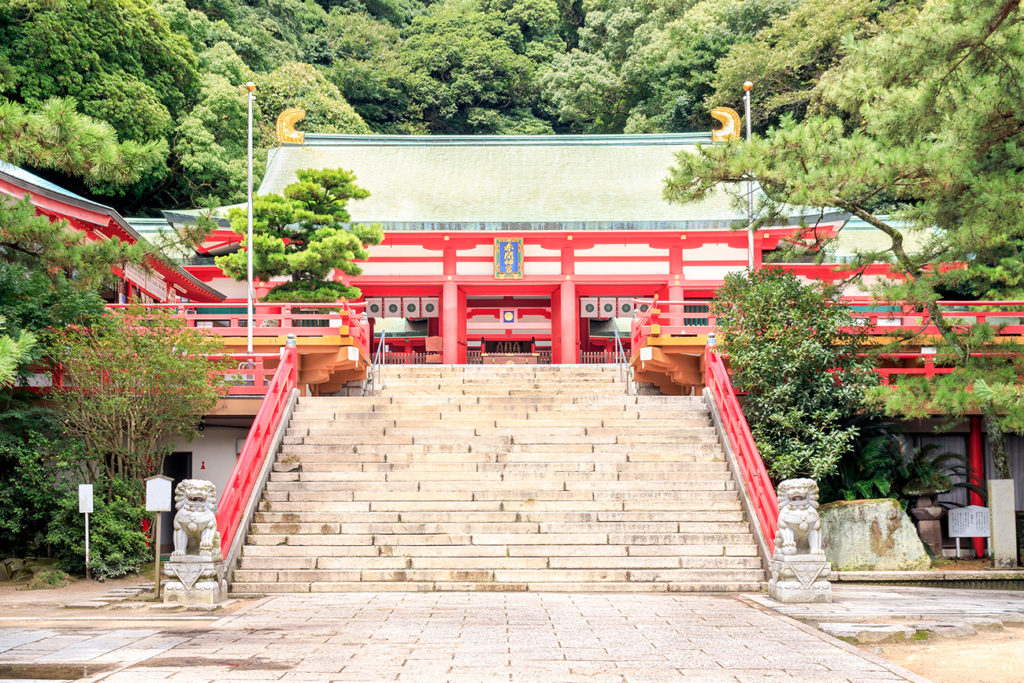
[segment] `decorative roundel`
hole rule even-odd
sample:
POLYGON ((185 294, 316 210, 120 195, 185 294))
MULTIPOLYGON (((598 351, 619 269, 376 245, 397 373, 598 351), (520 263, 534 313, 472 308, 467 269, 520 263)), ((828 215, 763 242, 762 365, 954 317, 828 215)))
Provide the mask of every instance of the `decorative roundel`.
POLYGON ((607 313, 614 313, 615 309, 614 305, 610 303, 605 303, 603 307, 604 312, 607 313))
POLYGON ((433 313, 435 310, 435 305, 432 303, 426 303, 423 307, 426 313, 433 313))
POLYGON ((397 313, 399 312, 399 308, 397 304, 392 303, 388 305, 388 312, 391 313, 397 313))
POLYGON ((621 310, 626 313, 632 312, 633 308, 633 304, 630 302, 624 302, 621 306, 621 310))
POLYGON ((583 307, 585 313, 592 313, 596 312, 596 305, 592 302, 586 302, 583 307))
POLYGON ((408 303, 406 307, 407 312, 411 313, 415 312, 417 307, 415 303, 408 303))

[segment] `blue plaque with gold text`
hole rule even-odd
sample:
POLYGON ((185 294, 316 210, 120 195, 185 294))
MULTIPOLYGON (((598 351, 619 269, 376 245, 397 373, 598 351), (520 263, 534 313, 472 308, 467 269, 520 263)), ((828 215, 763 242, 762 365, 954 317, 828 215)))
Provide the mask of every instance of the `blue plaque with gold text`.
POLYGON ((494 242, 494 279, 520 279, 524 277, 523 268, 523 238, 512 239, 496 238, 494 242))

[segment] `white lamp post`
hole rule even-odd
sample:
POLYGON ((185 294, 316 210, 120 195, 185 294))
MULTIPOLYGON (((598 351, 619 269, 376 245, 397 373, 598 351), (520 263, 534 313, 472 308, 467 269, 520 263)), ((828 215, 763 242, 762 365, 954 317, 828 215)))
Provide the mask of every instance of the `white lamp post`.
POLYGON ((250 81, 245 85, 248 92, 248 112, 247 157, 248 170, 247 189, 247 353, 253 354, 254 299, 253 272, 253 108, 255 84, 250 81))
MULTIPOLYGON (((755 259, 754 252, 755 246, 753 222, 753 181, 748 179, 747 184, 748 214, 748 267, 752 272, 755 267, 755 259)), ((754 85, 750 80, 743 83, 746 127, 746 138, 749 145, 751 138, 751 91, 754 85)))

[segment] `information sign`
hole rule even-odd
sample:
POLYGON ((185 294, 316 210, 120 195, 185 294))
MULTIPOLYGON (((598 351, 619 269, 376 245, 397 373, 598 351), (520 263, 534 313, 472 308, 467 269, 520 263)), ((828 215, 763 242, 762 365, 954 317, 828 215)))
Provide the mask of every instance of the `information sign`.
POLYGON ((956 547, 956 558, 961 557, 960 539, 965 537, 972 538, 990 538, 990 512, 988 508, 975 505, 951 509, 948 514, 949 536, 955 539, 956 547))
POLYGON ((171 504, 172 498, 172 486, 173 480, 165 475, 156 475, 146 480, 146 510, 154 512, 168 512, 172 510, 171 504))
POLYGON ((972 505, 963 507, 951 509, 948 514, 949 536, 953 538, 969 537, 974 538, 990 536, 990 524, 989 509, 981 506, 972 505))
POLYGON ((78 486, 79 498, 79 512, 84 514, 93 512, 93 484, 81 484, 78 486))

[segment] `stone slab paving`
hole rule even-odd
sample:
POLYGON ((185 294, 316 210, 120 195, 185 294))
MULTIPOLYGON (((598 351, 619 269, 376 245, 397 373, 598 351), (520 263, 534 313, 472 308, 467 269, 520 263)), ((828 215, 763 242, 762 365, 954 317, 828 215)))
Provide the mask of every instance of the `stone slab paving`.
POLYGON ((833 602, 829 604, 782 604, 763 594, 750 594, 745 598, 785 615, 804 620, 851 621, 884 620, 942 620, 980 618, 995 618, 1005 623, 1024 623, 1024 591, 1013 591, 872 585, 847 585, 832 583, 833 602))
POLYGON ((186 623, 172 628, 0 628, 0 672, 4 664, 88 665, 83 680, 104 682, 266 680, 299 681, 530 681, 586 682, 627 681, 924 681, 920 677, 738 596, 649 594, 354 593, 273 596, 211 624, 186 623))

